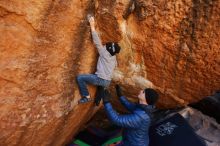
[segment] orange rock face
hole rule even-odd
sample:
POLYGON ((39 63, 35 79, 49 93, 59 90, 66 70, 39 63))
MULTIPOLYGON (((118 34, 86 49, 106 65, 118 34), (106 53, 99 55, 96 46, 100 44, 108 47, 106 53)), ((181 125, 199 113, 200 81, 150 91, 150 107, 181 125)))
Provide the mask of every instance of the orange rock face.
MULTIPOLYGON (((75 79, 78 74, 95 72, 97 52, 91 41, 90 28, 86 20, 86 14, 91 13, 95 14, 96 24, 103 42, 118 41, 123 49, 118 56, 118 67, 115 71, 113 81, 122 84, 128 96, 135 96, 140 88, 153 87, 159 91, 161 99, 158 105, 162 107, 172 107, 181 106, 198 100, 212 93, 220 88, 220 51, 219 47, 220 23, 220 1, 191 0, 163 1, 144 1, 143 6, 133 4, 130 8, 127 0, 111 0, 107 1, 99 0, 94 1, 86 0, 76 0, 72 1, 66 0, 24 0, 20 1, 12 0, 0 0, 0 112, 0 145, 55 145, 59 146, 65 144, 93 114, 97 109, 93 104, 77 105, 77 101, 80 97, 75 79), (130 10, 128 17, 122 18, 130 10)), ((95 91, 92 86, 90 90, 93 97, 95 91)))

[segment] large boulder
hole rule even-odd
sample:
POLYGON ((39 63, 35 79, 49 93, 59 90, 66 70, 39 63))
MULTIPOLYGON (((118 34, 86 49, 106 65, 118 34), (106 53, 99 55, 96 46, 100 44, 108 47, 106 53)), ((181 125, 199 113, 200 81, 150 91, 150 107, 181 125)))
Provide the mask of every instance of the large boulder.
MULTIPOLYGON (((50 145, 57 146, 64 145, 94 113, 97 109, 92 103, 84 105, 76 105, 80 97, 75 78, 80 73, 93 73, 96 66, 97 52, 92 44, 90 30, 86 17, 89 12, 95 15, 97 27, 103 42, 118 41, 123 49, 118 57, 118 67, 115 71, 113 81, 122 84, 128 96, 134 97, 141 88, 152 87, 159 91, 161 99, 158 105, 165 108, 180 106, 196 101, 212 93, 220 88, 219 53, 219 36, 220 2, 215 0, 197 0, 157 1, 153 0, 145 1, 136 0, 132 5, 126 0, 111 0, 107 1, 99 0, 26 0, 19 1, 14 0, 0 0, 0 112, 0 145, 50 145)), ((90 87, 91 95, 94 96, 95 88, 90 87)))

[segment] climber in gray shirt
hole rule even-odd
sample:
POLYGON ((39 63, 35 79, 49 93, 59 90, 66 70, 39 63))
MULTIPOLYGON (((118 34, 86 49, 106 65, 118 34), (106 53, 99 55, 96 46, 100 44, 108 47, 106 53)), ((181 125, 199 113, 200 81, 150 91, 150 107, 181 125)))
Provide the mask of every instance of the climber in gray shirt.
MULTIPOLYGON (((111 81, 113 72, 117 64, 116 55, 117 54, 119 53, 121 48, 120 47, 118 44, 118 43, 111 42, 107 43, 103 46, 99 37, 95 29, 95 22, 94 17, 90 16, 88 16, 88 19, 90 24, 92 35, 93 42, 98 50, 99 56, 97 64, 97 68, 95 74, 82 74, 77 76, 77 80, 80 91, 80 93, 82 97, 79 101, 79 103, 86 103, 92 100, 91 99, 91 98, 87 88, 87 84, 97 85, 99 91, 99 88, 103 87, 105 88, 109 86, 111 81)), ((95 101, 96 103, 97 106, 102 98, 96 97, 95 101)))

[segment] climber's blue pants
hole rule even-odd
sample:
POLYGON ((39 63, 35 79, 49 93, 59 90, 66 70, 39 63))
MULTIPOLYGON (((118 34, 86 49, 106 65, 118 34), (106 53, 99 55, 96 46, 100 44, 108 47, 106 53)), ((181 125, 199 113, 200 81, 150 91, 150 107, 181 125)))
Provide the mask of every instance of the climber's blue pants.
POLYGON ((107 80, 100 78, 95 74, 81 74, 83 75, 78 75, 77 78, 78 85, 80 90, 80 93, 82 97, 90 95, 89 94, 88 90, 86 86, 88 84, 90 84, 100 86, 102 86, 106 88, 107 87, 110 85, 110 81, 108 80, 107 80))

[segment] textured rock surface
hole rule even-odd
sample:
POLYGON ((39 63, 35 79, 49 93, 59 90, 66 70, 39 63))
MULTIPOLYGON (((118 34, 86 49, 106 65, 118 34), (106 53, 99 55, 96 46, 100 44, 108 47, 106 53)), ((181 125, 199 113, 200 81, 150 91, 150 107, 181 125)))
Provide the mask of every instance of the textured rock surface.
MULTIPOLYGON (((112 41, 119 41, 123 49, 118 57, 119 67, 114 74, 114 82, 120 82, 127 90, 130 97, 134 96, 141 87, 154 87, 161 93, 160 107, 174 107, 193 102, 212 93, 220 88, 220 63, 219 37, 220 33, 220 0, 187 0, 167 1, 149 0, 144 3, 147 9, 147 18, 143 21, 139 21, 137 8, 125 21, 122 16, 126 11, 128 4, 128 0, 111 0, 107 1, 99 0, 94 1, 86 0, 24 0, 20 1, 12 0, 0 0, 0 112, 0 145, 62 145, 67 142, 96 110, 93 104, 76 106, 79 95, 75 80, 76 75, 80 73, 90 73, 94 71, 97 54, 92 44, 88 25, 85 18, 88 13, 94 13, 103 42, 112 41)), ((91 94, 95 90, 91 87, 91 94)))

